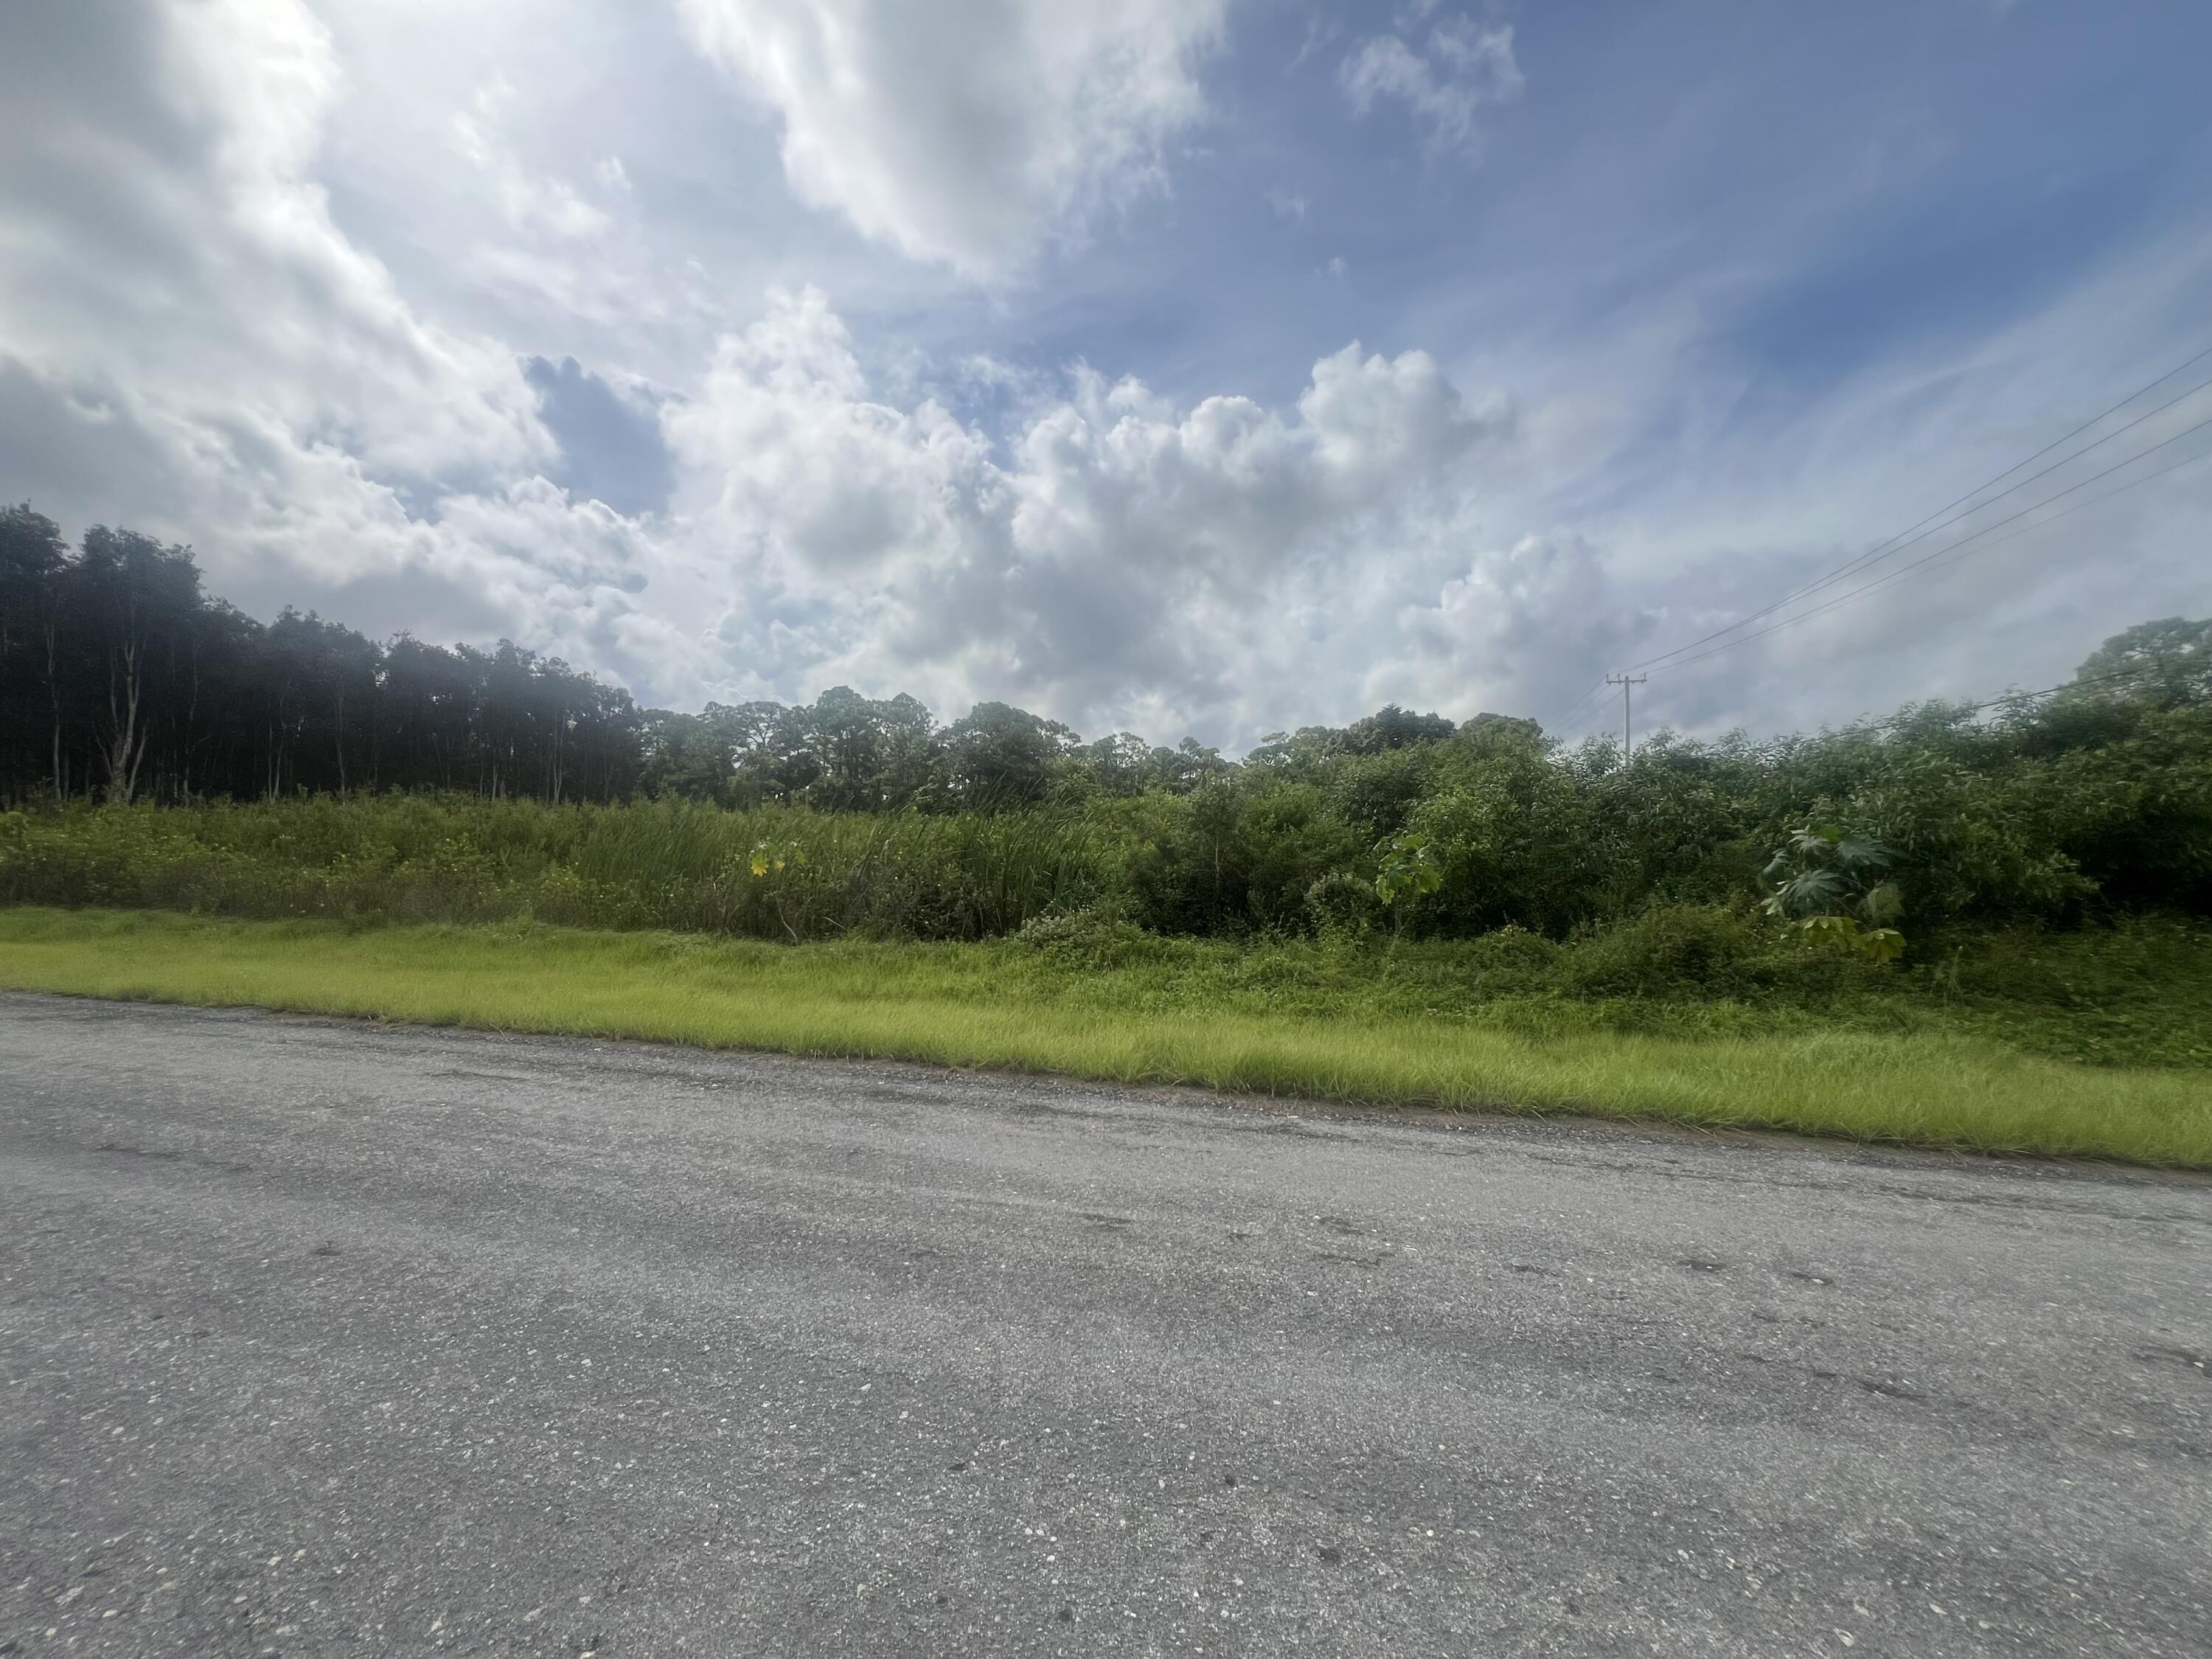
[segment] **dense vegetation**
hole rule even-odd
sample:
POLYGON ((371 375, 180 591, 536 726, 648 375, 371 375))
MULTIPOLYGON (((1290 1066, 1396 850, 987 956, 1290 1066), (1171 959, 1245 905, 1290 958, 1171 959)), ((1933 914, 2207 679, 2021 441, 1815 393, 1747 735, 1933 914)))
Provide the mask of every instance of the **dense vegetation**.
POLYGON ((98 528, 76 550, 24 507, 0 518, 0 985, 1061 1070, 1129 1080, 1192 1080, 1333 1098, 1600 1110, 1933 1144, 2212 1165, 2212 621, 2149 623, 2107 641, 2062 691, 1975 708, 1936 703, 1817 736, 1559 744, 1531 722, 1486 714, 1462 724, 1390 707, 1350 726, 1274 734, 1241 760, 1121 733, 1092 742, 1016 708, 986 703, 946 727, 909 696, 659 711, 528 651, 374 641, 290 611, 265 626, 203 594, 188 551, 98 528))
POLYGON ((848 935, 975 939, 1068 921, 1198 936, 1581 939, 1607 928, 1641 927, 1667 975, 1697 980, 1696 961, 1757 957, 1779 938, 1757 910, 1784 877, 1838 922, 1881 896, 1924 965, 1961 929, 2074 925, 2141 913, 2212 916, 2212 622, 2146 623, 2106 643, 2063 693, 1982 710, 1924 703, 1889 721, 1774 740, 1653 738, 1628 760, 1604 738, 1562 749, 1530 722, 1485 714, 1464 724, 1390 708, 1349 726, 1276 734, 1237 763, 1194 743, 1160 749, 1125 732, 1086 744, 1063 726, 998 703, 942 728, 912 697, 873 701, 838 687, 806 707, 711 705, 700 715, 635 709, 628 695, 505 643, 490 652, 372 641, 292 611, 266 627, 204 595, 189 551, 98 527, 75 550, 27 507, 0 514, 0 790, 22 806, 0 818, 0 899, 390 920, 538 919, 810 940, 848 935))

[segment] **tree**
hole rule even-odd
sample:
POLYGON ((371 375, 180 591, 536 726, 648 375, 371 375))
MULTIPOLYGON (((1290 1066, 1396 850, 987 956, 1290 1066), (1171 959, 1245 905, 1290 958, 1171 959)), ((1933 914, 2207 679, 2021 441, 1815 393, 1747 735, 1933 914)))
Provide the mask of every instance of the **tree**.
POLYGON ((95 526, 85 534, 80 557, 63 573, 69 605, 91 630, 102 693, 97 748, 107 800, 126 804, 133 799, 155 722, 152 697, 173 673, 177 652, 202 605, 198 573, 188 548, 164 545, 136 532, 95 526))
POLYGON ((1509 734, 1522 741, 1541 742, 1544 738, 1540 722, 1526 718, 1508 716, 1486 711, 1478 714, 1458 727, 1458 733, 1467 737, 1509 734))
POLYGON ((1030 804, 1042 797, 1050 780, 1052 763, 1076 747, 1076 734, 1065 726, 1002 702, 991 702, 975 704, 968 716, 946 729, 945 738, 948 787, 959 804, 982 811, 1030 804))
POLYGON ((1244 757, 1244 767, 1286 779, 1311 781, 1324 775, 1329 757, 1337 751, 1338 732, 1325 726, 1305 726, 1294 731, 1269 732, 1244 757))
POLYGON ((264 633, 264 646, 274 698, 271 791, 279 793, 288 787, 345 791, 364 779, 374 726, 370 717, 379 688, 383 654, 374 643, 343 625, 287 607, 264 633))
MULTIPOLYGON (((1869 953, 1899 948, 1888 860, 1905 869, 1918 925, 2084 921, 2136 909, 2212 916, 2212 621, 2166 618, 2116 634, 2087 659, 2069 692, 2002 706, 1924 702, 1899 719, 1802 737, 1703 742, 1660 734, 1625 769, 1616 740, 1562 747, 1530 721, 1486 712, 1461 725, 1391 705, 1342 730, 1312 726, 1268 736, 1240 764, 1190 736, 1170 748, 1121 732, 1087 745, 1061 724, 1003 702, 981 702, 943 731, 920 701, 833 686, 807 704, 710 702, 700 714, 638 709, 627 692, 517 643, 434 645, 403 634, 384 644, 318 614, 288 609, 268 625, 204 592, 191 551, 126 530, 95 526, 73 550, 53 523, 26 505, 0 508, 0 805, 52 795, 143 802, 337 790, 452 790, 562 802, 676 795, 745 811, 774 802, 836 811, 1048 810, 1086 821, 1037 827, 1105 860, 1082 895, 1118 894, 1156 928, 1201 933, 1350 925, 1389 909, 1408 932, 1464 936, 1509 924, 1554 937, 1670 906, 1765 901, 1785 920, 1869 953)), ((786 858, 779 894, 814 893, 823 872, 786 858)), ((984 927, 972 905, 955 932, 984 927)))
POLYGON ((1073 757, 1100 793, 1111 797, 1127 797, 1140 794, 1146 789, 1151 747, 1143 738, 1133 732, 1121 732, 1097 739, 1073 750, 1073 757))
POLYGON ((902 807, 919 800, 933 785, 941 763, 941 744, 933 714, 918 700, 903 693, 872 705, 883 734, 878 805, 890 808, 902 807))
POLYGON ((453 789, 475 787, 475 743, 479 683, 475 664, 460 652, 422 642, 404 633, 394 638, 385 650, 379 690, 378 750, 380 782, 406 789, 453 789))
POLYGON ((902 695, 881 702, 867 699, 848 687, 837 685, 822 693, 811 706, 788 711, 784 726, 792 757, 804 758, 815 775, 806 792, 810 803, 829 811, 872 811, 906 804, 929 786, 937 757, 933 716, 916 699, 902 695))
POLYGON ((5 767, 4 790, 19 798, 37 783, 41 766, 46 769, 44 781, 58 793, 67 793, 63 763, 64 722, 59 672, 61 580, 69 551, 58 526, 25 504, 0 510, 0 767, 5 767))
POLYGON ((1447 738, 1458 728, 1449 718, 1435 714, 1416 714, 1390 703, 1380 710, 1353 723, 1341 732, 1336 745, 1344 752, 1362 755, 1376 754, 1447 738))
POLYGON ((2191 621, 2176 617, 2137 624, 2106 639, 2077 669, 2075 679, 2082 690, 2110 696, 2155 695, 2168 702, 2212 699, 2212 617, 2191 621), (2112 683, 2117 676, 2127 676, 2126 683, 2112 683))

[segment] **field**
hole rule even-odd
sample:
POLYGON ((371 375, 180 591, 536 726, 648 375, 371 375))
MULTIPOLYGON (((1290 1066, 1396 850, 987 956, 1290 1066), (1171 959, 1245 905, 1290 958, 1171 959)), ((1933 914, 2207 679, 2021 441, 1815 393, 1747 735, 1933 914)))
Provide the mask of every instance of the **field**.
POLYGON ((2017 943, 1952 964, 1955 991, 1834 986, 1813 1006, 1735 998, 1578 995, 1557 988, 1560 967, 1501 962, 1498 947, 1162 940, 1121 926, 1072 926, 986 942, 853 941, 796 946, 655 931, 612 933, 532 922, 372 926, 315 918, 277 922, 24 906, 0 911, 0 988, 783 1051, 1047 1072, 1127 1083, 1188 1084, 1316 1100, 1514 1112, 1566 1112, 1827 1135, 1873 1142, 2212 1168, 2212 1057, 2200 1048, 2209 951, 2199 933, 2154 928, 2043 946, 2017 943), (1972 990, 1990 972, 2023 981, 2027 1000, 1972 990))

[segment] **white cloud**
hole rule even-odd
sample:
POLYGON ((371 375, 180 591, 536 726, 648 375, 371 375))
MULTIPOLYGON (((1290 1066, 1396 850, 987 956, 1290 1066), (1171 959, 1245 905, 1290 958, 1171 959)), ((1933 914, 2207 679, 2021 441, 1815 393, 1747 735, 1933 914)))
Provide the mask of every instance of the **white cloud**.
MULTIPOLYGON (((611 227, 607 215, 562 180, 529 170, 518 159, 501 127, 502 112, 515 98, 514 87, 501 76, 480 88, 470 108, 453 117, 454 143, 461 154, 483 173, 510 226, 516 230, 541 232, 562 238, 582 240, 598 237, 611 227)), ((610 158, 599 164, 602 185, 613 189, 628 187, 619 161, 610 158)))
POLYGON ((1220 720, 1256 731, 1285 688, 1268 659, 1281 615, 1311 589, 1359 585, 1395 592, 1401 555, 1434 566, 1441 532, 1474 495, 1480 455, 1511 428, 1502 404, 1471 409, 1425 352, 1368 356, 1356 343, 1321 360, 1291 413, 1222 395, 1179 409, 1139 384, 1079 371, 1067 394, 1030 412, 1000 445, 930 401, 896 408, 867 383, 845 328, 817 292, 776 295, 765 319, 722 343, 701 396, 663 417, 680 474, 677 511, 694 546, 726 571, 727 634, 753 647, 763 614, 783 618, 809 678, 922 689, 952 707, 975 695, 1020 696, 1087 726, 1146 710, 1169 721, 1220 720))
POLYGON ((961 502, 973 493, 988 446, 932 401, 905 411, 872 399, 847 330, 818 291, 772 295, 769 314, 745 333, 722 340, 698 398, 667 410, 664 427, 672 450, 686 471, 678 505, 756 548, 773 573, 789 579, 863 568, 895 551, 911 555, 945 544, 961 502))
POLYGON ((1065 3, 1065 0, 956 0, 927 7, 905 0, 678 0, 701 47, 780 118, 783 165, 792 189, 814 205, 842 212, 860 231, 921 260, 942 262, 975 277, 1000 277, 1021 268, 1052 237, 1162 179, 1162 146, 1205 112, 1198 64, 1220 38, 1228 0, 1129 0, 1110 6, 1065 3))
POLYGON ((1395 618, 1406 650, 1368 680, 1372 700, 1454 706, 1463 717, 1469 691, 1517 713, 1552 720, 1565 711, 1629 637, 1634 620, 1596 547, 1581 535, 1525 535, 1509 549, 1485 549, 1441 587, 1431 603, 1407 605, 1395 618))
POLYGON ((216 589, 266 615, 282 603, 317 604, 362 627, 513 635, 610 661, 592 642, 629 605, 647 552, 638 532, 596 504, 574 505, 538 474, 558 453, 514 354, 497 341, 427 320, 404 301, 384 266, 338 228, 313 170, 325 113, 343 84, 328 34, 305 5, 270 0, 87 0, 82 7, 46 9, 14 65, 0 70, 0 485, 77 526, 100 519, 196 543, 216 589))
POLYGON ((309 177, 322 115, 339 82, 327 35, 303 5, 228 0, 89 0, 82 8, 53 9, 39 25, 57 39, 36 43, 0 90, 8 233, 0 237, 0 349, 40 374, 106 388, 100 393, 198 447, 252 447, 281 432, 304 444, 340 444, 376 472, 425 477, 530 464, 550 453, 531 393, 509 353, 495 343, 426 324, 404 304, 383 267, 337 230, 324 190, 309 177))
MULTIPOLYGON (((1476 116, 1480 108, 1518 95, 1524 80, 1515 57, 1512 27, 1480 27, 1464 17, 1446 18, 1431 27, 1419 51, 1398 33, 1368 38, 1345 59, 1340 70, 1342 87, 1356 111, 1364 116, 1381 100, 1402 104, 1427 130, 1430 143, 1437 149, 1470 149, 1477 140, 1476 116)), ((1416 17, 1432 8, 1419 7, 1416 17)))

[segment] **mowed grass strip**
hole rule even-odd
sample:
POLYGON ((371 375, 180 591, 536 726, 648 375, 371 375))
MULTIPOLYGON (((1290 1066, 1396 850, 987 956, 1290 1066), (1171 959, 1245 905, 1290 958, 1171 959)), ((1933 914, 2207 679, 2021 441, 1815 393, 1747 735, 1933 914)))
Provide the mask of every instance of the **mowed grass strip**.
POLYGON ((1033 1071, 1131 1084, 1181 1084, 1328 1101, 1518 1112, 1565 1112, 1812 1133, 1873 1142, 2212 1168, 2212 1072, 2082 1066, 2027 1055, 1983 1039, 1948 1034, 1806 1030, 1687 1040, 1597 1031, 1534 1037, 1459 1021, 1369 1012, 1258 1014, 1192 1001, 1170 1010, 1119 1002, 1111 973, 1044 996, 987 946, 850 943, 791 947, 661 933, 604 933, 529 924, 351 928, 334 921, 248 922, 179 914, 0 909, 0 988, 214 1006, 239 1006, 492 1030, 651 1039, 702 1046, 1033 1071))

